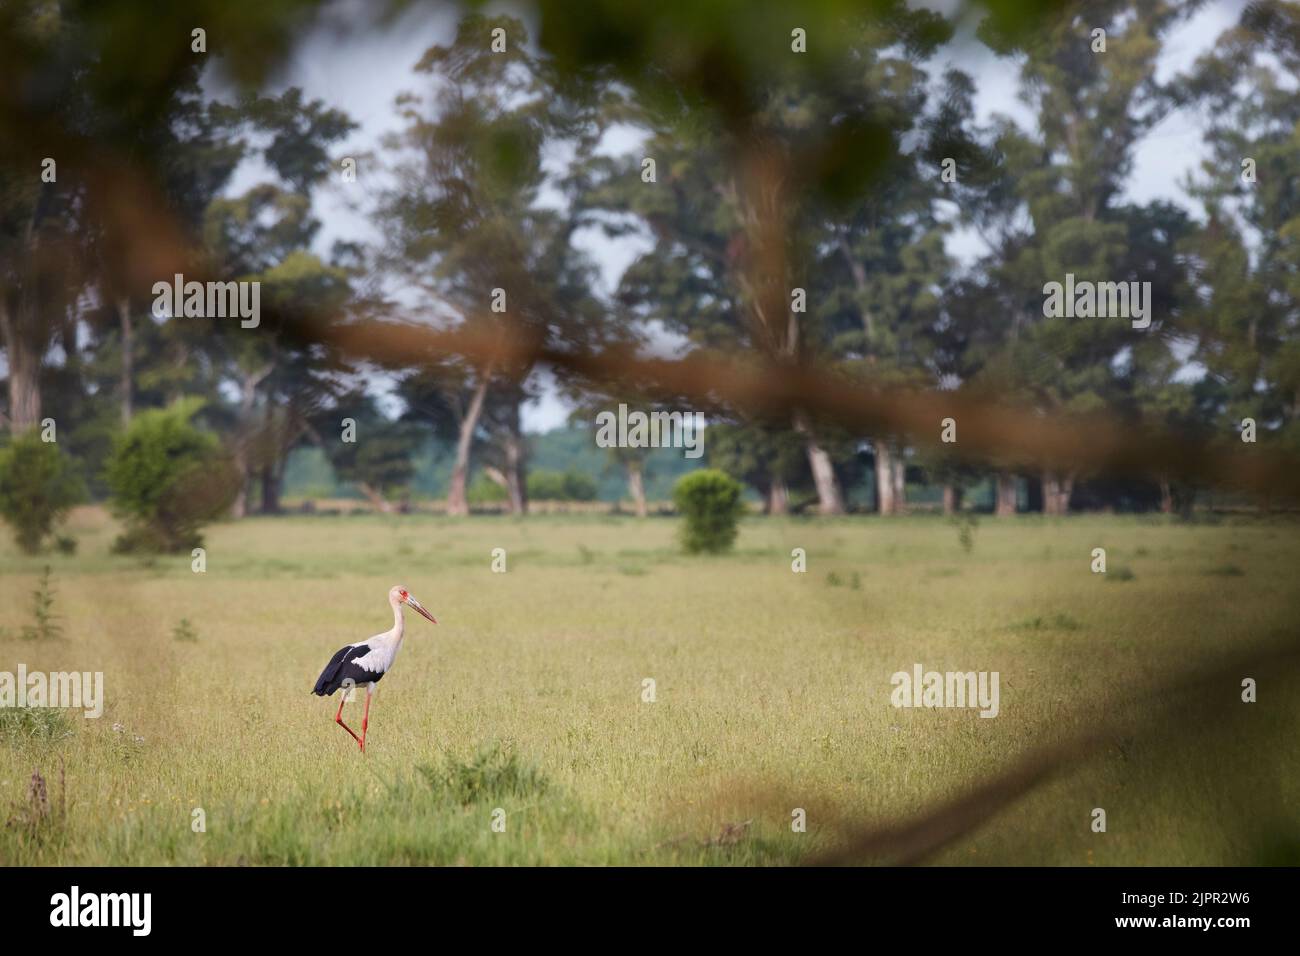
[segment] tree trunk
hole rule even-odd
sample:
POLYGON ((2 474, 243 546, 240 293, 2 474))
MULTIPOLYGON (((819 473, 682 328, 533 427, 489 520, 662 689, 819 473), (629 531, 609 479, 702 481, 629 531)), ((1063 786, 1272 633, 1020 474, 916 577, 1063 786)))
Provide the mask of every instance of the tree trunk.
POLYGON ((1026 478, 1026 511, 1031 513, 1038 512, 1049 514, 1051 506, 1048 501, 1046 484, 1048 472, 1038 475, 1029 474, 1026 478))
POLYGON ((952 516, 958 513, 961 509, 962 497, 962 488, 954 483, 945 483, 943 490, 943 514, 946 516, 952 516))
POLYGON ((470 461, 470 452, 474 433, 481 415, 490 378, 490 371, 485 373, 473 396, 465 415, 461 422, 456 449, 456 455, 449 486, 447 500, 447 514, 457 516, 467 515, 469 511, 466 495, 466 484, 470 461))
POLYGON ((261 442, 261 512, 265 514, 278 514, 281 510, 280 498, 283 486, 283 477, 290 446, 301 435, 301 430, 294 431, 292 423, 299 421, 292 399, 287 407, 279 410, 273 402, 266 403, 261 442), (277 412, 282 412, 281 421, 277 423, 277 412))
POLYGON ((1059 475, 1055 472, 1045 471, 1041 477, 1042 495, 1042 510, 1045 515, 1062 516, 1068 514, 1069 503, 1074 481, 1074 474, 1059 475))
POLYGON ((231 517, 235 519, 246 518, 248 505, 247 487, 249 478, 248 459, 246 448, 237 447, 233 456, 233 462, 236 473, 239 477, 236 494, 231 506, 231 517))
POLYGON ((788 487, 782 478, 773 478, 767 492, 766 503, 766 514, 773 516, 784 516, 789 514, 789 502, 788 487))
MULTIPOLYGON (((174 369, 179 373, 188 366, 190 358, 190 349, 182 343, 174 347, 175 358, 172 364, 174 369)), ((181 383, 181 374, 172 376, 172 384, 168 387, 167 399, 169 403, 177 401, 183 397, 184 393, 181 383)))
MULTIPOLYGON (((506 511, 511 514, 525 514, 527 505, 526 498, 520 477, 520 465, 518 461, 512 462, 508 461, 504 470, 492 465, 483 466, 483 474, 506 492, 506 511)), ((507 460, 512 456, 508 446, 510 439, 505 439, 507 460)))
POLYGON ((893 470, 892 477, 894 488, 893 496, 895 513, 901 514, 906 512, 905 474, 906 462, 900 449, 893 449, 893 470))
POLYGON ((252 411, 256 400, 257 388, 273 370, 273 366, 267 365, 255 372, 245 374, 241 383, 239 426, 239 434, 235 444, 233 459, 239 479, 238 490, 231 508, 232 518, 241 519, 248 514, 248 486, 252 476, 251 446, 252 438, 252 411))
MULTIPOLYGON (((39 387, 39 376, 41 360, 41 353, 30 341, 21 315, 10 315, 4 303, 0 301, 0 326, 8 362, 8 381, 10 428, 12 435, 18 435, 38 426, 41 420, 41 399, 39 387)), ((17 308, 23 309, 21 302, 17 308)))
POLYGON ((1059 498, 1059 482, 1054 472, 1044 471, 1040 479, 1042 504, 1041 508, 1043 515, 1058 515, 1057 507, 1059 498))
POLYGON ((647 503, 644 488, 643 462, 628 459, 626 466, 629 493, 634 503, 636 516, 644 519, 648 514, 647 503))
POLYGON ((819 512, 824 515, 839 515, 844 513, 843 501, 829 454, 810 436, 807 440, 807 452, 819 500, 819 512))
POLYGON ((280 478, 277 468, 269 462, 262 465, 260 477, 261 483, 261 513, 266 514, 276 514, 280 512, 280 478))
POLYGON ((795 414, 793 423, 795 431, 804 436, 805 446, 819 501, 819 512, 824 515, 837 515, 845 513, 842 496, 829 454, 819 445, 804 415, 800 412, 795 414))
POLYGON ((509 507, 512 514, 525 515, 528 509, 526 478, 525 442, 519 421, 518 406, 515 406, 507 434, 504 439, 506 488, 509 507))
POLYGON ((120 395, 122 423, 124 428, 130 424, 133 413, 133 325, 131 316, 129 299, 123 298, 118 301, 117 308, 120 326, 121 344, 120 395))
POLYGON ((905 490, 905 472, 906 464, 900 449, 885 440, 875 440, 875 476, 877 492, 877 509, 879 514, 886 515, 902 514, 906 509, 905 490))
POLYGON ((1000 517, 1015 516, 1017 509, 1017 485, 1016 476, 1009 472, 999 472, 997 478, 995 514, 1000 517))
POLYGON ((1161 498, 1161 512, 1168 515, 1174 513, 1175 508, 1173 495, 1170 480, 1165 476, 1161 476, 1159 483, 1161 498))
POLYGON ((377 512, 386 514, 391 513, 394 509, 393 505, 376 489, 366 482, 357 482, 358 488, 370 502, 377 512))
POLYGON ((887 442, 878 439, 875 443, 875 475, 877 512, 882 516, 895 514, 896 510, 893 454, 887 442))

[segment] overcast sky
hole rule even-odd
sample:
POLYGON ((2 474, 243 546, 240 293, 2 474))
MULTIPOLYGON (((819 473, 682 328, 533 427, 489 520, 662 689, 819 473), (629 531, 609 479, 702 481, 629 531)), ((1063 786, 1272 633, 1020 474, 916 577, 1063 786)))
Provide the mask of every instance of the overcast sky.
MULTIPOLYGON (((412 10, 391 25, 351 30, 362 23, 365 4, 355 0, 340 0, 323 26, 304 40, 275 82, 276 89, 299 85, 306 93, 348 113, 360 128, 335 151, 341 156, 376 150, 380 136, 398 127, 393 101, 400 91, 421 89, 423 78, 413 74, 412 67, 429 46, 451 40, 459 13, 452 8, 412 10)), ((1191 207, 1179 184, 1203 157, 1203 144, 1192 115, 1172 114, 1137 149, 1127 197, 1139 203, 1162 198, 1191 207)), ((1016 97, 1018 66, 1012 61, 999 59, 973 37, 975 22, 961 22, 956 39, 926 66, 934 79, 952 65, 972 75, 977 85, 976 108, 981 122, 995 113, 1008 114, 1030 127, 1033 118, 1016 97)), ((1238 17, 1245 0, 1217 0, 1206 5, 1167 38, 1157 73, 1161 81, 1186 68, 1238 17)), ((332 184, 321 191, 316 210, 323 224, 317 247, 324 254, 336 239, 377 239, 376 225, 349 208, 365 185, 365 167, 361 167, 356 185, 332 184)), ((596 234, 578 237, 600 265, 606 290, 612 289, 637 251, 636 241, 615 242, 596 234)), ((568 411, 544 382, 542 400, 524 409, 524 427, 530 431, 544 431, 562 424, 568 411)), ((953 235, 949 250, 964 261, 979 252, 979 241, 966 232, 953 235)), ((247 163, 231 184, 231 192, 242 192, 263 178, 266 170, 247 163)), ((916 3, 951 15, 957 4, 940 0, 916 3)), ((521 13, 511 4, 488 4, 486 12, 521 13)), ((625 148, 629 142, 611 144, 613 148, 625 148)))

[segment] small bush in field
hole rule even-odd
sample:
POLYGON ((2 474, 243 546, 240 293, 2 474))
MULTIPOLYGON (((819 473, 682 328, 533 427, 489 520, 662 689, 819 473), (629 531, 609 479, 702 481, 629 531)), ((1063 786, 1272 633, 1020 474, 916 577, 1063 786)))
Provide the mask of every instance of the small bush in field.
POLYGON ((978 520, 973 513, 966 512, 952 517, 951 523, 957 527, 959 544, 968 555, 973 551, 975 540, 975 532, 978 526, 978 520))
POLYGON ((28 640, 45 640, 57 638, 61 635, 62 630, 53 611, 54 593, 51 582, 51 568, 47 565, 38 581, 36 590, 32 592, 33 602, 33 625, 23 627, 22 636, 28 640))
POLYGON ((417 770, 434 792, 464 805, 487 799, 498 799, 504 797, 525 797, 545 792, 549 782, 536 768, 522 761, 512 749, 495 742, 481 747, 476 754, 467 760, 461 760, 450 754, 446 755, 441 764, 418 765, 417 770))
POLYGON ((72 736, 74 732, 71 723, 63 709, 48 707, 0 708, 0 738, 12 742, 23 740, 57 740, 72 736))
POLYGON ((71 459, 60 451, 55 443, 42 441, 35 430, 16 439, 0 452, 0 513, 11 527, 19 548, 30 555, 36 553, 71 507, 84 499, 84 487, 71 459))
POLYGON ((689 553, 720 553, 732 548, 738 531, 738 520, 744 509, 742 498, 743 486, 721 470, 704 469, 684 475, 674 486, 673 499, 675 507, 685 518, 681 534, 683 547, 689 553))
POLYGON ((112 493, 114 510, 127 524, 126 532, 113 545, 118 552, 179 552, 202 544, 199 528, 223 514, 229 508, 237 489, 237 478, 221 450, 216 436, 193 425, 191 419, 201 403, 183 400, 168 408, 147 411, 136 417, 123 435, 118 438, 106 466, 106 478, 112 493))

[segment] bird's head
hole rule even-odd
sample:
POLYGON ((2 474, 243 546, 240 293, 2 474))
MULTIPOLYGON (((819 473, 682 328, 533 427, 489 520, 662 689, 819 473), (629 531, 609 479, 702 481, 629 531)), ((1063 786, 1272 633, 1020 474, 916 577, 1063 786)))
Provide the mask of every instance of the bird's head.
POLYGON ((396 605, 406 604, 434 624, 438 623, 430 612, 404 587, 398 585, 390 588, 390 603, 396 605))

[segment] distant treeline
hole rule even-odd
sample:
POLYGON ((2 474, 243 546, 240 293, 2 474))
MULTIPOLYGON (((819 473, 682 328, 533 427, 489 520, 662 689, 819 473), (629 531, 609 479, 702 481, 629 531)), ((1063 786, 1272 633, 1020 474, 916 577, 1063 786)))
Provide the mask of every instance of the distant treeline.
POLYGON ((1167 68, 1198 3, 986 4, 974 41, 959 34, 959 21, 921 5, 833 0, 802 6, 796 30, 784 5, 757 1, 739 18, 712 4, 599 4, 577 17, 557 3, 525 3, 534 17, 469 13, 432 39, 392 97, 391 129, 362 154, 354 116, 274 80, 324 1, 209 5, 200 43, 179 4, 142 23, 136 2, 104 0, 91 4, 0 4, 0 124, 0 331, 5 498, 15 514, 63 475, 47 513, 57 514, 82 491, 134 508, 138 526, 123 547, 183 547, 219 506, 232 517, 281 511, 284 494, 360 494, 381 511, 420 496, 441 497, 453 516, 491 499, 522 516, 532 492, 631 500, 643 515, 693 463, 646 447, 596 447, 594 421, 614 407, 706 416, 705 463, 742 482, 766 513, 992 509, 998 514, 1103 509, 1185 513, 1228 473, 1205 462, 1300 456, 1300 96, 1300 13, 1294 3, 1253 2, 1174 73, 1167 68), (1174 116, 1200 133, 1202 162, 1181 179, 1178 202, 1131 195, 1139 154, 1174 116), (1020 113, 988 112, 962 59, 1005 61, 1020 113), (340 196, 374 227, 365 241, 321 242, 321 218, 340 196), (523 432, 523 409, 552 392, 574 409, 567 429, 536 438, 523 432), (1116 455, 1074 437, 1100 422, 1118 436, 1160 436, 1160 456, 1116 455), (626 242, 627 268, 609 277, 608 247, 626 242), (809 397, 834 385, 855 397, 817 405, 809 397), (968 256, 957 256, 957 236, 978 238, 968 256))
MULTIPOLYGON (((580 475, 590 483, 594 500, 613 503, 627 498, 627 480, 623 468, 611 464, 604 450, 595 447, 590 430, 568 427, 528 436, 530 479, 542 476, 540 488, 545 493, 549 476, 580 475)), ((284 498, 363 498, 354 485, 339 478, 323 450, 308 446, 291 453, 284 473, 284 498)), ((409 489, 413 499, 444 499, 447 495, 454 463, 454 448, 451 443, 434 439, 423 442, 414 453, 414 470, 409 489)), ((702 461, 684 459, 680 449, 656 449, 647 455, 646 496, 653 501, 668 501, 674 481, 682 475, 703 465, 702 461)), ((495 484, 480 472, 471 473, 469 496, 492 495, 483 484, 495 484)), ((530 497, 545 501, 554 495, 529 493, 530 497)), ((530 480, 530 489, 539 489, 539 482, 530 480)))

